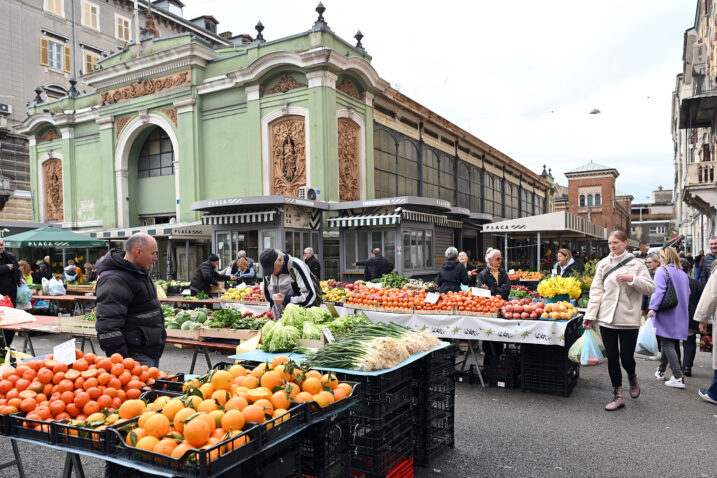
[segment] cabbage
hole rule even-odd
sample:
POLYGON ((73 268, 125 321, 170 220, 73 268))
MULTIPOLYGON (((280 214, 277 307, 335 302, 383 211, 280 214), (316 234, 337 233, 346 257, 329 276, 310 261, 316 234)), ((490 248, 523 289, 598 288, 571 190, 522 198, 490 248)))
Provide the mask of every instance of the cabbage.
POLYGON ((275 326, 277 322, 272 320, 269 320, 261 329, 261 336, 266 339, 268 336, 271 329, 275 326))
POLYGON ((283 327, 288 331, 293 340, 300 339, 302 335, 300 330, 296 327, 289 325, 283 327))
POLYGON ((316 324, 320 324, 329 322, 334 319, 329 311, 323 308, 319 307, 312 307, 307 309, 306 310, 306 318, 316 324))
POLYGON ((295 327, 301 327, 304 321, 308 319, 307 317, 306 310, 297 305, 292 303, 286 306, 282 315, 280 322, 284 325, 291 325, 295 327))
POLYGON ((205 323, 208 317, 207 314, 206 309, 195 309, 191 314, 191 320, 197 322, 201 324, 205 323))
POLYGON ((307 321, 303 324, 302 338, 312 340, 320 340, 322 332, 314 323, 307 321))
POLYGON ((170 321, 165 324, 166 329, 173 329, 175 330, 180 329, 180 325, 173 321, 170 321))
POLYGON ((176 315, 175 320, 180 325, 187 321, 191 320, 191 314, 185 311, 181 311, 176 315))
POLYGON ((262 348, 264 351, 269 353, 290 351, 297 347, 297 345, 292 335, 292 329, 294 329, 295 333, 299 334, 298 329, 289 326, 285 326, 278 322, 269 331, 263 342, 262 348))
POLYGON ((193 331, 197 329, 198 323, 191 321, 186 321, 181 324, 181 330, 188 330, 193 331))

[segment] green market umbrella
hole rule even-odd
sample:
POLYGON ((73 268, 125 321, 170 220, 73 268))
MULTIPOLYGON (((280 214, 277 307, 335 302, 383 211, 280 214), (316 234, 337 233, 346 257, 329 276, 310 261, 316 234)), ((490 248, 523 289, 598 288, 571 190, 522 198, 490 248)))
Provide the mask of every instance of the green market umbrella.
POLYGON ((106 247, 106 242, 102 240, 93 239, 87 236, 51 226, 47 226, 5 237, 4 242, 6 247, 16 248, 25 247, 62 248, 73 248, 106 247))

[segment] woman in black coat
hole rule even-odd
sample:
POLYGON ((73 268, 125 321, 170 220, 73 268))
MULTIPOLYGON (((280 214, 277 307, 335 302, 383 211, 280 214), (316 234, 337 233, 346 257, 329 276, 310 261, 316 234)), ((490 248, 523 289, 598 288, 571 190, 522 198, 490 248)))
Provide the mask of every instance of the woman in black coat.
POLYGON ((486 253, 486 268, 477 275, 476 280, 476 286, 491 290, 492 296, 500 295, 503 299, 507 300, 510 293, 511 284, 508 275, 502 267, 502 263, 503 259, 500 250, 489 248, 486 253))
POLYGON ((455 247, 449 247, 445 253, 446 261, 444 261, 439 270, 436 283, 440 288, 440 293, 446 293, 451 291, 460 293, 462 284, 467 286, 470 280, 465 267, 457 260, 458 252, 455 247))

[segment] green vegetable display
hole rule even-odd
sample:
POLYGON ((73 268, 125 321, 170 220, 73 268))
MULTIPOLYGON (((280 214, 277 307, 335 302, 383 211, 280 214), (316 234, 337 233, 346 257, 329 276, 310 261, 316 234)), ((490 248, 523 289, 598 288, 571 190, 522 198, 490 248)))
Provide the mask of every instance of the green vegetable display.
POLYGON ((303 324, 302 335, 302 339, 317 340, 321 339, 322 330, 313 323, 309 321, 305 321, 303 324))
POLYGON ((277 322, 269 331, 267 335, 263 339, 262 349, 269 353, 282 352, 291 351, 297 347, 294 334, 298 334, 298 329, 291 326, 284 326, 281 322, 277 322))
POLYGON ((284 310, 280 319, 281 325, 291 325, 295 327, 301 327, 304 321, 310 320, 307 314, 307 310, 295 304, 288 304, 284 310))
POLYGON ((399 274, 392 273, 388 274, 383 274, 380 278, 372 280, 371 282, 376 283, 381 283, 385 286, 398 289, 402 288, 405 283, 409 282, 409 278, 399 274))
POLYGON ((96 312, 97 311, 93 310, 91 312, 85 315, 83 320, 90 321, 95 321, 97 320, 96 316, 96 312))

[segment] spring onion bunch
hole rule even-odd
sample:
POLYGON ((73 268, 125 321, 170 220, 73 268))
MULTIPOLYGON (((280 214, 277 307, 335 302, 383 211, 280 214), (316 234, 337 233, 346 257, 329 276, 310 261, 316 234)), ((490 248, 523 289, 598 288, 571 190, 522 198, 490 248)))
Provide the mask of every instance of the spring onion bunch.
POLYGON ((328 367, 368 371, 385 369, 394 367, 414 354, 431 350, 441 342, 428 332, 418 332, 393 323, 378 323, 361 325, 355 328, 351 334, 325 346, 307 358, 306 363, 315 368, 328 367))

